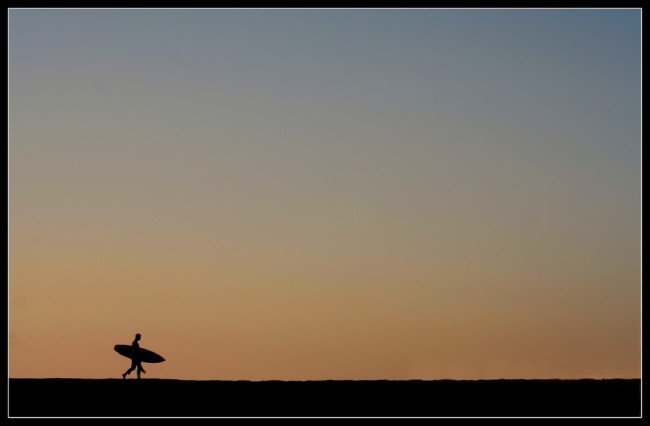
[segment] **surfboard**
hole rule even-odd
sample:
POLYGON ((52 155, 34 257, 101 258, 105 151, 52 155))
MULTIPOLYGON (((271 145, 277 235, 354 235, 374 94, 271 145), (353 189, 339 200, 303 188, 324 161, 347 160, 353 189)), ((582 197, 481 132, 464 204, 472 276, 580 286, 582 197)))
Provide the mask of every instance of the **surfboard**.
POLYGON ((151 363, 159 363, 165 361, 163 357, 156 353, 147 349, 134 347, 130 345, 115 345, 114 350, 121 355, 134 360, 142 362, 151 363))

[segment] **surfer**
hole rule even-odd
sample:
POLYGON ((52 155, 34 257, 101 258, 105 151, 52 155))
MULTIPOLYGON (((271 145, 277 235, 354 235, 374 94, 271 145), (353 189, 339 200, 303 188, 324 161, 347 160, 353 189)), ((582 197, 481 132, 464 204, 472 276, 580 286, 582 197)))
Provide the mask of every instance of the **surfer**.
MULTIPOLYGON (((133 370, 137 368, 137 378, 140 379, 141 372, 146 374, 146 371, 142 368, 140 359, 133 358, 131 366, 126 372, 122 374, 123 379, 126 379, 126 376, 130 374, 133 370)), ((138 332, 135 336, 135 340, 132 343, 132 347, 139 348, 138 342, 141 338, 141 336, 138 332)))

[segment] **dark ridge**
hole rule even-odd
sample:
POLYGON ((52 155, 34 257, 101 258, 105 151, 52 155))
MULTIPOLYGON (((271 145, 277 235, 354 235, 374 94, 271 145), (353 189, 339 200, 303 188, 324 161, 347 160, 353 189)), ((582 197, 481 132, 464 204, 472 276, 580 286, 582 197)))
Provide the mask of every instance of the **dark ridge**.
POLYGON ((9 379, 9 417, 641 417, 641 379, 527 380, 487 380, 465 381, 443 380, 433 381, 419 380, 397 381, 386 380, 264 381, 214 381, 159 379, 9 379))

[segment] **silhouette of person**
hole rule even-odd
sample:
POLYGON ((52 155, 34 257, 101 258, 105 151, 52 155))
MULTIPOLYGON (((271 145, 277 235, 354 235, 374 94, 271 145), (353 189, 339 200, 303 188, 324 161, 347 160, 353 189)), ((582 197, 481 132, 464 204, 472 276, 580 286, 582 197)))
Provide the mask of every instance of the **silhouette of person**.
MULTIPOLYGON (((126 376, 130 374, 133 370, 137 368, 137 378, 140 379, 141 372, 146 374, 146 371, 142 368, 140 360, 136 357, 132 358, 132 362, 131 366, 126 372, 122 374, 123 379, 126 379, 126 376)), ((132 347, 139 348, 138 342, 141 338, 141 336, 138 332, 135 336, 135 340, 132 343, 132 347)))

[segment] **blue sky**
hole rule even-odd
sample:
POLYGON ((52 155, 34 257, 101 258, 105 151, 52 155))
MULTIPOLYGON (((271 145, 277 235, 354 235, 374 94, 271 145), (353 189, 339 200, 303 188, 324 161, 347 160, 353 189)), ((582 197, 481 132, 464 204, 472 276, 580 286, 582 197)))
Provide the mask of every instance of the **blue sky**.
MULTIPOLYGON (((181 378, 441 378, 639 376, 640 312, 641 43, 640 9, 412 10, 253 10, 11 9, 9 15, 10 308, 10 327, 13 376, 72 375, 74 364, 62 361, 49 369, 30 370, 36 361, 23 355, 45 336, 59 333, 61 341, 130 338, 133 327, 171 343, 187 330, 195 330, 193 342, 176 355, 188 364, 162 373, 181 378), (489 344, 488 335, 512 350, 506 356, 489 344), (254 354, 271 350, 264 368, 254 354), (207 347, 211 355, 190 362, 207 347), (263 346, 275 335, 276 347, 263 346), (114 325, 115 309, 124 313, 114 325)), ((109 374, 89 365, 82 376, 109 374)))

